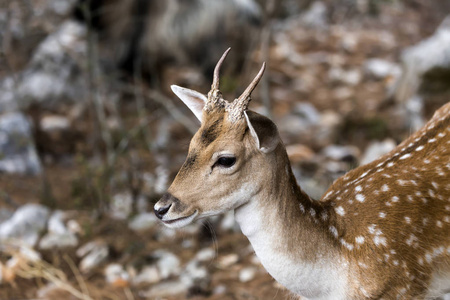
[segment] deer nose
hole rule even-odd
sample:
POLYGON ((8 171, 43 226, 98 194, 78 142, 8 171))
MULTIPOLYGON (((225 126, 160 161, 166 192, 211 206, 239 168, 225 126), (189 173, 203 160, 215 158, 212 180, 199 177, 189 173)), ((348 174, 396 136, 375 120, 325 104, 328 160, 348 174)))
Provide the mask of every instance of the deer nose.
POLYGON ((169 204, 166 206, 158 208, 154 208, 154 212, 156 216, 160 219, 164 218, 163 217, 169 210, 172 205, 173 204, 169 204))

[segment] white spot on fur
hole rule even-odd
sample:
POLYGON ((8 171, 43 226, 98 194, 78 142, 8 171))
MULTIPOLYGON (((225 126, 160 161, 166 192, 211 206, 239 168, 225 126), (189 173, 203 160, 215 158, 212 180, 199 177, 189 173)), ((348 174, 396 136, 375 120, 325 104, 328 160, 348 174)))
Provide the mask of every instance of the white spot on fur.
POLYGON ((357 201, 362 202, 366 201, 365 200, 365 199, 364 195, 360 194, 357 194, 355 197, 357 201))
POLYGON ((342 238, 340 240, 341 244, 347 248, 349 250, 353 250, 354 246, 351 244, 347 242, 342 238))
POLYGON ((385 218, 386 217, 386 213, 384 212, 380 212, 379 215, 380 218, 385 218))
POLYGON ((393 201, 391 202, 398 202, 399 201, 399 197, 397 196, 393 196, 391 200, 393 201))
POLYGON ((338 237, 338 233, 336 227, 332 226, 331 227, 330 225, 329 230, 336 239, 338 237))
POLYGON ((357 236, 355 239, 356 243, 361 244, 363 244, 365 240, 366 239, 362 236, 357 236))
POLYGON ((436 225, 440 228, 444 227, 443 226, 442 222, 438 220, 436 223, 436 225))
POLYGON ((388 185, 386 184, 384 184, 381 189, 383 192, 387 192, 389 189, 388 185))
POLYGON ((373 239, 373 240, 375 244, 375 245, 379 246, 380 244, 386 246, 387 242, 386 244, 386 238, 384 237, 379 236, 375 236, 373 239))
POLYGON ((336 213, 342 216, 346 215, 345 214, 345 211, 343 207, 341 206, 339 206, 335 208, 336 213))
POLYGON ((362 191, 362 188, 359 184, 357 187, 356 185, 355 191, 358 192, 362 191))
POLYGON ((411 153, 408 153, 404 155, 399 158, 401 160, 407 159, 407 158, 411 157, 411 153))
POLYGON ((302 213, 305 213, 305 206, 304 208, 303 203, 302 205, 300 202, 299 207, 302 213))
POLYGON ((409 224, 411 224, 411 218, 407 216, 404 217, 406 223, 409 224))
POLYGON ((418 146, 415 151, 420 151, 424 149, 424 146, 422 145, 420 146, 418 146))

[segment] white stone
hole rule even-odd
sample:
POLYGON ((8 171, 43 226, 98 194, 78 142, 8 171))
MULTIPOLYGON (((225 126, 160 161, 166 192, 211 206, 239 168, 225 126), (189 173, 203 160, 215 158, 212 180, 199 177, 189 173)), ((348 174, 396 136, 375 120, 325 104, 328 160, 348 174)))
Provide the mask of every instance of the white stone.
POLYGON ((73 233, 66 231, 68 232, 62 233, 57 233, 49 232, 41 238, 40 242, 39 243, 39 248, 42 249, 50 249, 59 248, 76 247, 78 244, 78 238, 73 233))
POLYGON ((213 260, 215 258, 216 254, 215 250, 211 248, 203 248, 205 249, 201 249, 198 253, 197 251, 196 257, 197 261, 202 262, 209 262, 213 260))
POLYGON ((368 147, 366 149, 361 159, 360 164, 360 165, 364 165, 369 163, 375 160, 394 149, 396 145, 395 141, 391 139, 385 139, 384 141, 378 142, 374 142, 370 143, 368 147))
POLYGON ((254 279, 256 274, 256 269, 253 267, 248 267, 241 269, 239 273, 239 281, 242 282, 248 282, 254 279))
POLYGON ((130 280, 130 276, 127 271, 124 270, 123 266, 117 263, 113 263, 106 266, 104 270, 105 278, 106 276, 106 281, 111 284, 113 284, 119 280, 128 281, 130 280))
POLYGON ((227 268, 237 263, 239 259, 239 257, 237 254, 231 253, 233 254, 228 254, 223 256, 219 258, 217 263, 220 268, 227 268))
POLYGON ((175 275, 179 275, 181 271, 180 265, 180 261, 178 257, 172 253, 164 250, 158 250, 153 253, 153 255, 157 260, 156 265, 159 271, 161 278, 164 279, 168 278, 171 276, 175 275))
POLYGON ((143 284, 148 283, 153 284, 161 281, 162 279, 159 271, 157 267, 153 265, 149 265, 151 266, 145 266, 137 276, 133 278, 132 283, 135 285, 143 284))
POLYGON ((79 265, 80 271, 84 273, 89 271, 93 269, 98 266, 106 260, 109 254, 109 250, 108 246, 104 243, 100 241, 93 241, 86 244, 79 248, 76 252, 77 256, 83 257, 79 265))
POLYGON ((46 225, 49 214, 49 209, 39 204, 26 204, 18 209, 10 219, 0 224, 0 240, 11 239, 18 239, 32 248, 36 243, 39 237, 40 232, 44 230, 46 225))
POLYGON ((135 216, 129 223, 129 228, 135 231, 144 231, 154 227, 156 223, 157 224, 158 220, 154 213, 150 212, 152 213, 141 213, 135 216))
POLYGON ((367 60, 364 66, 365 71, 368 75, 378 79, 383 79, 389 76, 396 78, 401 74, 401 68, 396 64, 383 59, 375 58, 367 60))

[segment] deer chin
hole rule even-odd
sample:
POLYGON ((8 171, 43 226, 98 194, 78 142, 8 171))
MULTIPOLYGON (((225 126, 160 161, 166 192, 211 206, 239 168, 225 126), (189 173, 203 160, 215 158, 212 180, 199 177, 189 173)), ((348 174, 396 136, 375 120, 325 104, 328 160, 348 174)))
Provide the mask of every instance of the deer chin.
POLYGON ((171 219, 163 218, 162 221, 164 225, 170 228, 180 228, 188 225, 193 222, 196 217, 198 214, 198 210, 195 210, 192 214, 187 216, 176 218, 171 219))

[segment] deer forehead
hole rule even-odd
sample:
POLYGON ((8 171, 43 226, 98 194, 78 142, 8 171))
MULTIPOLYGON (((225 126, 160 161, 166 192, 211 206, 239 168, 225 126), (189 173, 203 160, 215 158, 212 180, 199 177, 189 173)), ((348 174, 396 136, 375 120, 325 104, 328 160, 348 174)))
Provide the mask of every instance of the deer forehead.
POLYGON ((191 141, 191 149, 195 149, 199 152, 211 150, 220 150, 220 148, 231 148, 242 142, 244 137, 246 127, 245 122, 232 123, 228 120, 226 111, 222 113, 219 112, 215 113, 209 113, 204 120, 201 127, 191 141))

